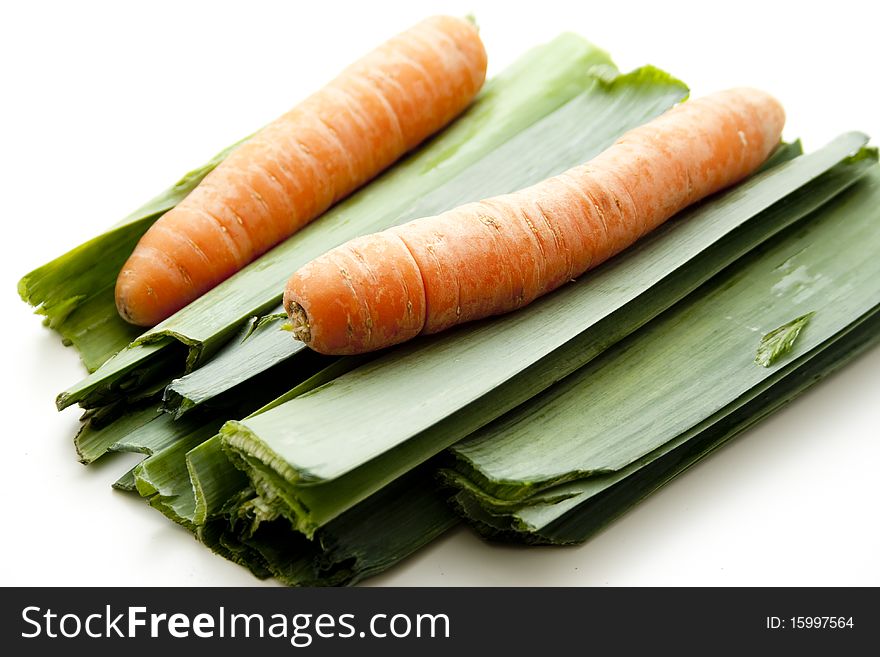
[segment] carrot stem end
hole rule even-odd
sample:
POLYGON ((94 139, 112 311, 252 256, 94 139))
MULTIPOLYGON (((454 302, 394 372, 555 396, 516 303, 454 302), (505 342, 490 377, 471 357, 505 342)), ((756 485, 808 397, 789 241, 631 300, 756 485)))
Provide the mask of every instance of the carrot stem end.
POLYGON ((308 316, 304 308, 298 303, 292 302, 288 309, 291 329, 296 339, 308 344, 311 339, 311 334, 308 316))

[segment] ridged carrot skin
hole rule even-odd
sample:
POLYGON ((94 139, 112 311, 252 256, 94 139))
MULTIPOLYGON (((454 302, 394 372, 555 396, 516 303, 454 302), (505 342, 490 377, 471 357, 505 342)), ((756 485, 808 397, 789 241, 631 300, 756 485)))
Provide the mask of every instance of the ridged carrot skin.
POLYGON ((273 122, 228 156, 185 200, 158 220, 144 235, 119 274, 116 285, 116 304, 121 317, 134 324, 152 327, 195 299, 295 232, 453 120, 470 104, 485 80, 486 54, 475 25, 464 19, 440 16, 428 19, 393 38, 348 68, 328 85, 273 122))
POLYGON ((408 340, 416 335, 434 333, 462 323, 514 310, 574 279, 619 252, 687 206, 746 177, 764 161, 780 141, 785 118, 782 106, 766 93, 751 89, 733 89, 681 104, 656 119, 623 135, 616 143, 589 162, 516 193, 495 197, 347 242, 303 266, 287 282, 283 304, 291 318, 295 336, 320 353, 342 355, 372 351, 408 340))

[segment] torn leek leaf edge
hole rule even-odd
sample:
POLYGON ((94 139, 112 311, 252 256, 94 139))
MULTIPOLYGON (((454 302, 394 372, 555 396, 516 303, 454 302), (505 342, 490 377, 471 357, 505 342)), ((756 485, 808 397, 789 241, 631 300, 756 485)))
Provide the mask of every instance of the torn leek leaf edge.
MULTIPOLYGON (((88 377, 61 394, 60 405, 80 402, 90 406, 90 395, 107 395, 130 371, 162 353, 170 340, 181 343, 187 347, 186 366, 190 371, 214 353, 252 316, 268 312, 279 303, 284 282, 295 269, 347 239, 392 226, 407 208, 535 122, 561 106, 588 87, 601 84, 594 72, 598 64, 612 65, 604 53, 582 39, 565 34, 511 66, 490 81, 466 113, 425 146, 251 264, 139 338, 88 377)), ((675 79, 654 70, 649 76, 678 98, 687 91, 675 79)))
POLYGON ((249 325, 248 329, 241 339, 243 341, 248 339, 254 332, 263 327, 278 320, 282 320, 287 319, 287 313, 283 312, 276 312, 256 317, 249 325))
MULTIPOLYGON (((252 570, 259 578, 270 574, 287 585, 315 585, 350 584, 393 565, 456 524, 457 519, 430 477, 431 464, 410 473, 328 525, 311 541, 268 511, 249 517, 255 501, 244 477, 230 485, 228 463, 216 440, 212 438, 187 452, 187 468, 191 470, 198 461, 197 453, 209 453, 210 470, 219 465, 221 470, 213 479, 226 485, 224 504, 192 513, 191 500, 173 493, 176 486, 184 487, 179 466, 180 446, 154 458, 157 462, 175 452, 174 458, 138 470, 153 470, 153 477, 157 472, 164 481, 157 485, 140 480, 140 490, 148 495, 150 505, 192 532, 213 551, 252 570), (222 528, 222 538, 216 534, 222 528)), ((193 476, 194 490, 199 491, 198 478, 193 476)), ((196 465, 204 473, 206 464, 196 465)))
MULTIPOLYGON (((267 333, 277 333, 275 322, 253 318, 231 341, 212 358, 193 372, 172 380, 164 389, 162 402, 164 410, 179 418, 194 410, 212 406, 230 416, 234 415, 229 407, 234 406, 240 409, 239 417, 254 411, 254 406, 249 407, 248 401, 255 401, 256 407, 295 385, 300 377, 307 378, 313 370, 321 369, 322 358, 306 357, 295 371, 289 370, 272 377, 261 376, 261 368, 253 366, 260 359, 275 360, 278 347, 274 344, 267 344, 265 338, 267 333), (248 386, 236 385, 245 381, 250 382, 248 386)), ((286 339, 282 348, 285 354, 288 347, 286 339)))
POLYGON ((283 584, 303 586, 349 585, 394 565, 457 524, 458 520, 431 477, 432 463, 410 472, 325 527, 311 540, 292 530, 285 520, 269 515, 253 524, 251 513, 264 514, 251 490, 245 490, 218 515, 212 517, 196 530, 198 538, 212 550, 251 569, 257 576, 271 575, 283 584))
POLYGON ((137 411, 133 411, 124 415, 111 424, 101 429, 96 429, 88 420, 83 424, 73 440, 78 460, 82 463, 87 465, 97 460, 110 451, 112 446, 127 435, 162 416, 161 408, 155 407, 150 407, 137 411))
POLYGON ((198 427, 175 440, 140 463, 133 471, 137 491, 143 497, 148 498, 149 504, 174 521, 192 529, 195 501, 187 468, 185 456, 188 451, 210 439, 216 432, 222 422, 215 420, 198 427))
MULTIPOLYGON (((207 441, 190 449, 185 455, 188 481, 181 480, 179 488, 185 495, 188 486, 192 491, 194 496, 193 514, 192 521, 196 524, 202 524, 221 507, 236 489, 235 485, 241 488, 247 481, 243 472, 237 468, 222 449, 219 434, 215 434, 207 441)), ((252 416, 266 411, 288 400, 317 388, 367 360, 369 355, 361 358, 338 360, 287 392, 256 410, 252 416)))
POLYGON ((584 364, 630 332, 651 319, 758 244, 799 219, 815 206, 801 203, 793 217, 770 209, 804 186, 806 195, 814 180, 864 144, 865 135, 850 132, 824 148, 763 173, 674 220, 577 283, 566 286, 518 312, 415 341, 395 349, 320 388, 255 417, 223 425, 222 440, 260 491, 264 491, 281 514, 307 535, 414 466, 531 397, 584 364), (419 390, 419 404, 402 407, 394 401, 413 389, 419 390))
MULTIPOLYGON (((174 521, 187 527, 202 524, 216 507, 211 500, 224 502, 247 482, 236 470, 221 450, 216 435, 223 421, 215 417, 204 420, 189 417, 175 421, 170 414, 163 414, 156 423, 136 429, 123 438, 119 438, 110 449, 125 449, 150 455, 134 469, 135 482, 138 492, 149 499, 152 505, 174 521)), ((305 393, 331 380, 365 359, 337 361, 252 414, 256 415, 286 400, 305 393)))
POLYGON ((134 470, 136 466, 134 466, 122 475, 112 484, 112 488, 125 492, 131 492, 136 493, 136 485, 134 475, 134 470))
POLYGON ((760 341, 755 358, 755 363, 768 369, 781 358, 787 355, 793 347, 801 332, 815 314, 815 311, 811 311, 788 322, 765 334, 760 341))
MULTIPOLYGON (((617 75, 612 82, 592 85, 548 115, 521 131, 487 155, 414 202, 393 220, 398 223, 422 216, 433 215, 452 207, 488 196, 515 191, 577 165, 597 154, 627 130, 648 121, 668 109, 685 95, 686 87, 651 66, 628 73, 617 75), (532 163, 528 168, 519 164, 525 157, 532 163), (596 126, 591 130, 583 130, 585 124, 596 126)), ((167 390, 167 408, 182 415, 267 370, 282 366, 287 373, 299 370, 308 354, 303 345, 284 333, 256 329, 250 337, 250 342, 232 341, 223 346, 216 355, 200 367, 172 383, 167 390)), ((795 145, 781 148, 774 159, 778 161, 800 150, 795 145)))

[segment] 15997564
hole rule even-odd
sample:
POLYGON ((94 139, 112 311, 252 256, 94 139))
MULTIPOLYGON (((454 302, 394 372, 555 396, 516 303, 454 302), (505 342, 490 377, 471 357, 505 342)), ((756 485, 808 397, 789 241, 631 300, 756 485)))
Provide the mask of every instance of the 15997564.
POLYGON ((841 629, 854 629, 854 618, 850 616, 793 616, 789 617, 767 616, 765 620, 765 629, 828 629, 832 630, 841 629))

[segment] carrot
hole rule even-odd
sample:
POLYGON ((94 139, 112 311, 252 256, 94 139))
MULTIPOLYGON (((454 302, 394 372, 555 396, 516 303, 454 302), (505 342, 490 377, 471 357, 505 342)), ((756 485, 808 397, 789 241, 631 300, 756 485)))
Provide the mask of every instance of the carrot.
POLYGON ((145 233, 118 276, 115 293, 118 312, 126 321, 143 326, 153 326, 206 292, 325 211, 448 123, 468 106, 485 81, 486 54, 474 24, 464 19, 440 16, 427 19, 392 39, 352 65, 328 85, 261 130, 231 154, 176 207, 164 215, 145 233))
POLYGON ((342 355, 371 351, 466 322, 515 310, 584 273, 627 247, 685 207, 740 180, 756 169, 779 143, 785 111, 773 97, 753 89, 734 89, 683 103, 654 120, 627 133, 591 161, 515 193, 495 197, 350 241, 307 263, 289 278, 283 300, 296 337, 318 352, 342 355))

